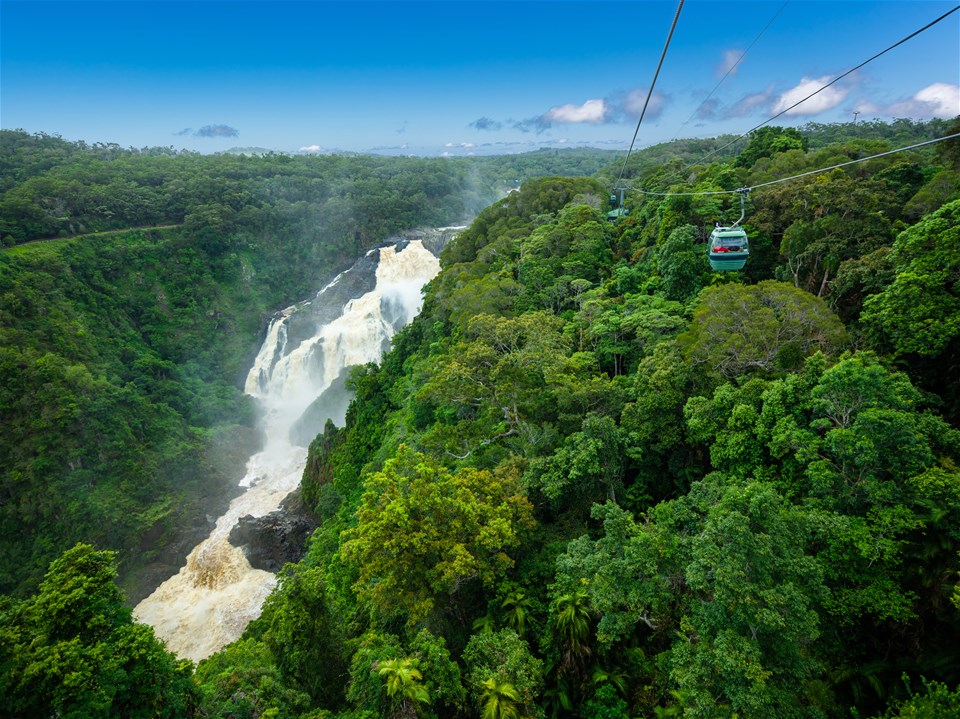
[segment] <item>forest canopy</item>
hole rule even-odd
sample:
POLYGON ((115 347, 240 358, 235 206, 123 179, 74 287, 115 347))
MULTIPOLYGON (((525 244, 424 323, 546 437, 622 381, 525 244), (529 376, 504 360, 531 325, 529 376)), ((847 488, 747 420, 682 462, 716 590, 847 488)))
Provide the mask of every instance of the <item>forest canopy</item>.
MULTIPOLYGON (((616 163, 576 176, 545 173, 486 207, 442 252, 442 272, 426 287, 423 312, 399 334, 382 362, 352 372, 353 399, 343 428, 330 425, 312 442, 301 493, 322 518, 302 561, 283 568, 276 589, 242 639, 190 669, 172 664, 153 646, 144 655, 167 680, 157 693, 198 716, 363 717, 804 718, 960 717, 960 282, 956 270, 960 169, 955 139, 814 174, 805 173, 955 132, 946 122, 765 128, 722 157, 708 155, 722 141, 680 141, 636 153, 627 165, 626 217, 606 219, 616 163), (797 175, 805 176, 753 190, 744 202, 751 254, 742 271, 711 271, 705 242, 716 222, 729 224, 741 214, 737 189, 797 175)), ((250 408, 233 384, 257 322, 245 313, 278 305, 279 294, 261 281, 287 271, 290 251, 301 265, 334 264, 400 222, 429 223, 462 211, 444 191, 426 189, 433 163, 394 167, 433 200, 395 218, 390 200, 354 212, 342 244, 316 239, 309 199, 250 205, 240 195, 193 226, 185 214, 179 227, 19 245, 3 250, 3 384, 2 405, 19 440, 4 445, 4 523, 6 587, 14 587, 28 566, 37 578, 0 604, 0 633, 32 649, 23 659, 0 656, 0 684, 17 693, 19 664, 66 640, 81 653, 113 640, 128 619, 115 605, 110 557, 81 546, 56 559, 70 533, 57 521, 62 508, 39 490, 50 482, 72 496, 78 524, 98 519, 99 493, 117 498, 110 511, 131 516, 130 536, 164 517, 163 487, 144 483, 144 468, 184 462, 212 438, 250 426, 250 408), (35 607, 58 603, 52 576, 89 576, 101 634, 52 631, 35 607), (14 526, 51 531, 42 548, 26 551, 9 533, 14 526), (201 361, 186 349, 201 332, 223 338, 201 361), (102 489, 90 465, 119 480, 102 489), (145 507, 131 514, 124 504, 139 492, 145 507), (13 388, 29 380, 31 401, 13 388), (56 560, 41 583, 41 560, 56 560)), ((9 186, 17 188, 70 165, 39 154, 9 186)), ((300 158, 224 159, 240 175, 270 164, 302 167, 300 158)), ((3 220, 18 233, 39 231, 22 208, 3 220)), ((81 699, 53 694, 49 711, 65 711, 81 699)), ((336 208, 348 196, 316 180, 336 208)), ((310 283, 303 269, 292 276, 298 290, 310 283)), ((89 701, 110 700, 92 682, 89 701)), ((261 196, 275 178, 256 177, 261 196)), ((98 676, 112 666, 85 665, 98 676)))

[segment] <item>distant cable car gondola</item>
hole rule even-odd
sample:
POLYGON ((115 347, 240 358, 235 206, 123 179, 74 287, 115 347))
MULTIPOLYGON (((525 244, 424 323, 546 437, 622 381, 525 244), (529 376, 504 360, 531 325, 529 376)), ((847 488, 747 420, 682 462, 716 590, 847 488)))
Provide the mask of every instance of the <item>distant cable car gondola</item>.
POLYGON ((614 222, 629 214, 629 211, 623 206, 624 194, 624 188, 619 188, 620 192, 619 197, 615 193, 611 193, 609 202, 612 209, 607 214, 608 221, 614 222))
POLYGON ((749 243, 747 235, 740 225, 745 216, 745 196, 750 190, 742 187, 739 191, 741 199, 741 217, 731 226, 722 226, 718 224, 710 234, 708 248, 708 257, 710 265, 713 270, 739 270, 743 268, 749 254, 749 243))

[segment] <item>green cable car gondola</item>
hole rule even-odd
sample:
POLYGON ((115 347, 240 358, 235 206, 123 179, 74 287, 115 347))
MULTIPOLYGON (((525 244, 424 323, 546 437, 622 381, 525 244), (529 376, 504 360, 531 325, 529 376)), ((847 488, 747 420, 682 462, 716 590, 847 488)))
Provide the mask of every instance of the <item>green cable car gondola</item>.
POLYGON ((619 188, 620 192, 619 199, 616 193, 611 194, 609 202, 611 209, 607 214, 607 220, 611 222, 615 222, 629 214, 629 211, 623 206, 624 194, 624 188, 619 188))
POLYGON ((743 269, 749 254, 749 242, 746 232, 739 226, 745 216, 745 197, 749 190, 744 188, 739 190, 742 210, 741 217, 731 226, 722 226, 718 224, 710 234, 708 248, 708 259, 712 269, 723 271, 743 269))
POLYGON ((738 270, 743 268, 749 255, 747 235, 743 229, 738 227, 722 227, 718 226, 710 233, 708 258, 712 270, 738 270))

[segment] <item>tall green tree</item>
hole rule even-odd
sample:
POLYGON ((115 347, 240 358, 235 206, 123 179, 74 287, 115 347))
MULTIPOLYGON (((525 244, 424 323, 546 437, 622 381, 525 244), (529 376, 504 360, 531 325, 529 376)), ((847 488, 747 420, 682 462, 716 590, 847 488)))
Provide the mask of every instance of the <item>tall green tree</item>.
POLYGON ((583 584, 600 616, 597 639, 606 646, 637 633, 662 642, 672 635, 669 652, 669 675, 682 700, 687 717, 731 717, 739 714, 759 717, 818 716, 805 694, 805 683, 818 669, 812 650, 819 632, 815 601, 824 592, 822 574, 814 559, 805 551, 810 531, 806 519, 770 488, 759 484, 737 485, 716 474, 695 485, 688 497, 656 506, 645 525, 638 525, 629 514, 611 504, 595 507, 594 516, 604 519, 604 536, 593 542, 585 537, 570 543, 567 553, 558 560, 558 581, 561 588, 583 584))
POLYGON ((376 672, 385 680, 387 693, 393 704, 391 716, 405 719, 418 716, 418 707, 429 702, 429 693, 426 687, 421 683, 423 678, 418 668, 419 662, 415 659, 405 657, 380 662, 376 672))
POLYGON ((481 696, 482 708, 481 719, 523 719, 525 715, 521 708, 519 692, 508 682, 499 683, 492 677, 483 682, 483 691, 481 696))
POLYGON ((178 660, 155 638, 152 628, 132 621, 131 612, 116 584, 116 555, 79 544, 53 562, 36 595, 18 604, 7 600, 0 604, 0 692, 4 697, 5 710, 19 717, 63 716, 71 719, 121 717, 138 718, 191 716, 198 703, 198 694, 192 679, 192 663, 178 660))
POLYGON ((260 617, 248 633, 258 635, 275 658, 276 665, 288 683, 308 693, 313 701, 332 709, 342 700, 347 669, 344 659, 343 630, 332 614, 327 597, 326 578, 322 569, 305 567, 299 564, 287 564, 279 575, 277 588, 267 597, 260 617))
POLYGON ((697 228, 691 225, 685 225, 672 231, 669 236, 658 248, 657 255, 663 293, 670 300, 685 301, 694 296, 704 285, 704 279, 709 271, 709 267, 703 246, 697 247, 697 228))
POLYGON ((594 501, 616 500, 618 492, 623 491, 624 453, 622 433, 612 418, 590 413, 584 418, 580 431, 568 436, 561 447, 550 457, 533 459, 526 477, 528 484, 538 488, 552 501, 561 505, 573 502, 585 507, 594 501))
POLYGON ((750 141, 746 148, 739 153, 734 164, 738 167, 751 168, 758 159, 772 157, 774 154, 794 149, 805 150, 809 147, 809 139, 805 137, 795 128, 786 128, 774 126, 765 126, 751 133, 750 141))
POLYGON ((438 604, 442 605, 467 587, 492 589, 515 563, 508 553, 519 545, 524 532, 533 526, 532 507, 520 491, 516 477, 507 472, 493 472, 464 468, 452 473, 435 461, 402 445, 395 458, 388 461, 383 470, 370 476, 357 513, 358 526, 343 533, 341 552, 347 561, 356 566, 359 576, 353 587, 377 619, 405 616, 410 626, 428 617, 438 604))
POLYGON ((272 652, 263 642, 252 638, 242 638, 198 663, 195 677, 202 697, 197 716, 227 719, 238 717, 281 717, 296 716, 308 709, 311 703, 309 695, 283 675, 272 652))
POLYGON ((520 638, 514 630, 507 628, 497 632, 476 634, 472 636, 463 652, 468 690, 481 711, 501 712, 504 717, 511 716, 526 717, 535 715, 535 703, 543 687, 543 662, 534 656, 525 640, 520 638))
POLYGON ((785 283, 768 280, 752 286, 729 284, 706 289, 699 297, 690 329, 678 338, 687 360, 703 385, 721 378, 730 380, 749 374, 771 375, 800 367, 803 358, 816 352, 835 353, 845 345, 847 334, 841 322, 823 301, 804 291, 785 283))
POLYGON ((899 235, 896 240, 891 258, 896 274, 893 283, 881 292, 865 300, 862 321, 875 338, 890 345, 897 354, 939 355, 960 333, 960 291, 958 285, 960 266, 957 249, 960 245, 960 199, 948 204, 899 235))
POLYGON ((811 178, 802 188, 791 188, 786 198, 794 204, 787 217, 795 217, 783 233, 779 249, 787 267, 778 270, 777 276, 820 297, 831 295, 831 282, 835 281, 844 262, 857 259, 889 245, 892 240, 895 202, 888 188, 879 181, 850 177, 839 170, 811 178), (804 204, 802 212, 797 208, 801 192, 804 204))
POLYGON ((560 332, 562 321, 548 312, 538 311, 507 319, 493 315, 477 315, 470 320, 463 340, 454 345, 435 368, 418 394, 419 400, 434 403, 440 420, 425 437, 427 447, 436 449, 454 459, 466 459, 490 446, 513 442, 517 449, 535 451, 543 436, 543 424, 556 410, 555 388, 548 385, 549 378, 560 374, 570 344, 560 332))
POLYGON ((557 596, 551 604, 551 631, 554 642, 559 646, 560 658, 558 666, 561 673, 582 677, 588 660, 593 655, 592 642, 592 626, 594 614, 589 602, 589 594, 583 588, 557 596))

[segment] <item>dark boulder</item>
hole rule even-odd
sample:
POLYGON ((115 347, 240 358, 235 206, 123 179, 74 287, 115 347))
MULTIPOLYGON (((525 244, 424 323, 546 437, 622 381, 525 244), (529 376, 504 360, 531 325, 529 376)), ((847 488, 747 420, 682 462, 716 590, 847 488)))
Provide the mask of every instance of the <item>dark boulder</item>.
POLYGON ((247 559, 254 568, 275 573, 286 563, 299 561, 304 556, 308 538, 319 525, 319 518, 311 512, 301 500, 299 490, 295 490, 282 503, 280 509, 262 517, 253 517, 249 515, 242 517, 231 531, 229 538, 230 543, 242 549, 247 559))

